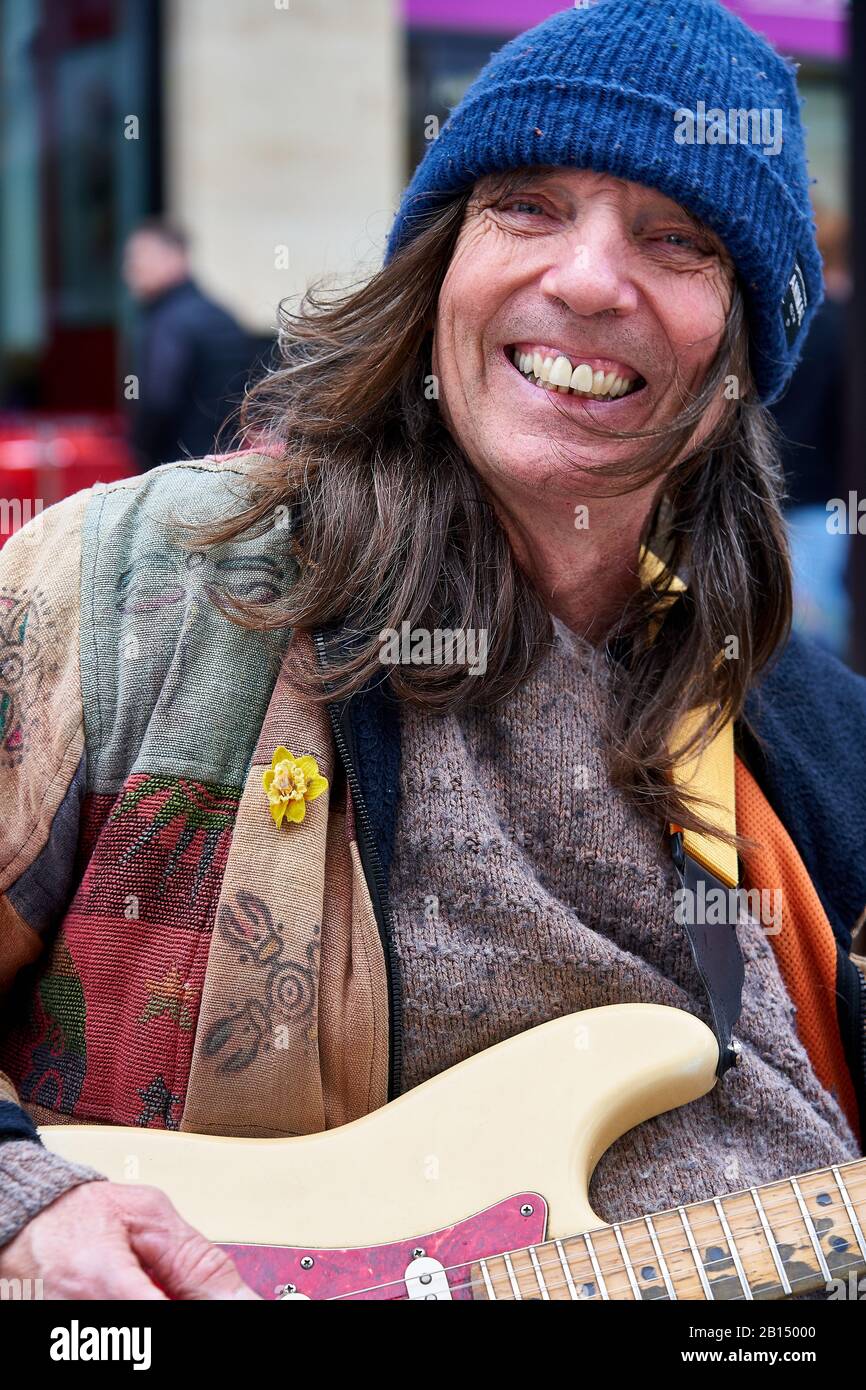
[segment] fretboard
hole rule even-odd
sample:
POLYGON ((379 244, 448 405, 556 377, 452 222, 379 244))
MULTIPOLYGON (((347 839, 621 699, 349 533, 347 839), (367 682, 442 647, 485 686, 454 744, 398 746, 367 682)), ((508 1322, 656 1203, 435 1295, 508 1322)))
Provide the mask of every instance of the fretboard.
POLYGON ((866 1159, 635 1219, 481 1261, 472 1266, 472 1294, 478 1299, 650 1300, 654 1299, 725 1300, 780 1299, 825 1288, 839 1297, 856 1297, 858 1279, 866 1268, 866 1159))

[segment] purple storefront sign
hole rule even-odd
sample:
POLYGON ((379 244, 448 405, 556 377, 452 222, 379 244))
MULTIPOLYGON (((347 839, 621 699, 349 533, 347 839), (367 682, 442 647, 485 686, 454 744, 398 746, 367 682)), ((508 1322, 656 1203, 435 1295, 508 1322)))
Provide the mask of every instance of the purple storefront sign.
MULTIPOLYGON (((847 53, 847 0, 724 0, 727 6, 757 30, 765 34, 780 51, 797 56, 842 59, 847 53)), ((506 34, 520 32, 566 6, 553 0, 402 0, 404 18, 411 27, 421 28, 484 31, 506 34)))

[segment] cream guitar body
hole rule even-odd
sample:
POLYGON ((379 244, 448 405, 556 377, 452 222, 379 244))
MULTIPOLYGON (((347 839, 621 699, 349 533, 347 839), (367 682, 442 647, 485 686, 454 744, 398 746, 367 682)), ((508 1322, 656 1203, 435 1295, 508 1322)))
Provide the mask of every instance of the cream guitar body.
MULTIPOLYGON (((45 1145, 70 1159, 90 1164, 114 1181, 152 1184, 164 1190, 184 1217, 213 1241, 229 1247, 244 1277, 268 1298, 287 1287, 297 1298, 574 1298, 714 1297, 713 1274, 719 1273, 718 1296, 735 1296, 728 1257, 723 1271, 708 1270, 700 1248, 732 1244, 744 1197, 729 1197, 730 1238, 691 1241, 677 1208, 675 1243, 662 1217, 605 1228, 588 1205, 589 1181, 599 1157, 616 1138, 651 1116, 699 1098, 714 1086, 718 1047, 710 1030, 694 1016, 658 1005, 624 1004, 571 1015, 530 1030, 454 1067, 355 1123, 317 1135, 286 1139, 235 1139, 127 1127, 63 1126, 42 1128, 45 1145)), ((799 1212, 803 1231, 791 1269, 799 1269, 810 1248, 810 1233, 792 1193, 778 1240, 766 1234, 754 1198, 748 1195, 748 1241, 739 1296, 782 1297, 792 1283, 778 1252, 791 1244, 790 1209, 799 1212)), ((849 1230, 852 1255, 866 1260, 861 1221, 866 1180, 859 1163, 820 1177, 832 1191, 839 1226, 849 1230)), ((815 1278, 824 1272, 812 1248, 815 1278)), ((778 1196, 770 1205, 782 1223, 778 1196)))

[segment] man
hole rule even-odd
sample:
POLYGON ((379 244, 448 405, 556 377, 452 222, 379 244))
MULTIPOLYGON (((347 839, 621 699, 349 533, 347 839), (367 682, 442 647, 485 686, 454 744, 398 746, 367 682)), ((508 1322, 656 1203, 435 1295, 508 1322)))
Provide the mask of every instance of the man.
MULTIPOLYGON (((307 303, 285 323, 286 362, 255 390, 246 419, 253 450, 179 465, 48 510, 38 546, 22 532, 3 551, 2 581, 17 676, 6 708, 1 978, 12 990, 0 1060, 10 1080, 3 1122, 0 1274, 49 1279, 62 1295, 218 1297, 244 1293, 228 1262, 150 1189, 119 1187, 40 1148, 32 1122, 87 1121, 252 1137, 308 1133, 349 1122, 455 1062, 543 1020, 598 1005, 644 1000, 713 1016, 722 1078, 708 1097, 630 1132, 598 1164, 594 1209, 610 1220, 788 1176, 856 1156, 864 1103, 864 982, 850 947, 866 901, 865 684, 788 633, 791 582, 780 509, 781 475, 763 411, 789 379, 821 290, 793 71, 714 0, 615 0, 556 16, 495 55, 422 162, 400 207, 383 272, 342 300, 307 303), (742 881, 784 909, 729 919, 721 968, 704 958, 709 1002, 690 950, 694 915, 674 920, 679 880, 735 883, 738 847, 742 881), (782 145, 681 138, 699 104, 733 111, 766 108, 783 118, 782 145), (686 769, 709 748, 723 750, 704 795, 686 769)), ((637 1271, 651 1297, 657 1269, 637 1271)))
POLYGON ((141 224, 128 238, 123 261, 123 277, 133 297, 141 304, 142 318, 137 366, 139 393, 133 417, 132 440, 142 470, 182 457, 199 457, 213 448, 217 433, 244 390, 253 355, 253 341, 228 312, 206 296, 192 278, 186 234, 171 225, 154 220, 141 224))

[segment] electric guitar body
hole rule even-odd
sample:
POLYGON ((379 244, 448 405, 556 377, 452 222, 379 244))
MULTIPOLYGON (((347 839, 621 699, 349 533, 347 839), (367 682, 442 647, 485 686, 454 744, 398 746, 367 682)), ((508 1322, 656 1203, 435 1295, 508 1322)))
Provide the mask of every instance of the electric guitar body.
POLYGON ((241 1139, 112 1126, 50 1126, 40 1130, 46 1146, 72 1160, 90 1164, 113 1181, 149 1184, 164 1189, 187 1222, 230 1251, 244 1279, 265 1297, 390 1299, 519 1298, 545 1299, 783 1297, 865 1265, 866 1164, 858 1163, 797 1180, 609 1227, 596 1218, 588 1202, 590 1176, 601 1154, 618 1136, 647 1118, 697 1099, 713 1087, 719 1048, 711 1031, 695 1016, 657 1005, 623 1004, 575 1014, 538 1026, 450 1069, 357 1122, 321 1134, 284 1139, 241 1139), (839 1243, 823 1245, 808 1211, 825 1220, 831 1196, 836 1236, 847 1235, 847 1263, 827 1264, 839 1243))

